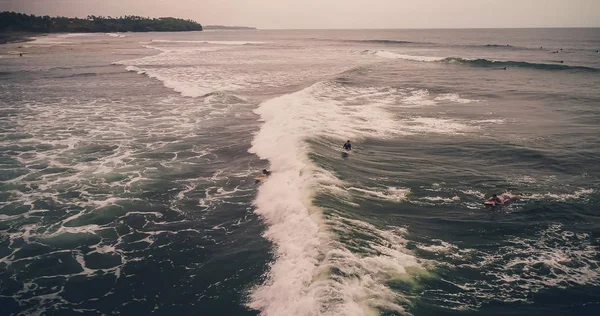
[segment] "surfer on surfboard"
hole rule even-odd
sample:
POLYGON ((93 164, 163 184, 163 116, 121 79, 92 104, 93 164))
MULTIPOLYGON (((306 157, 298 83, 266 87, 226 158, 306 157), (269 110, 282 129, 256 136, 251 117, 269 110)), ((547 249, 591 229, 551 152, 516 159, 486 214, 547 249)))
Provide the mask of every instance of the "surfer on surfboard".
POLYGON ((265 169, 263 169, 262 172, 263 176, 256 177, 255 180, 255 184, 256 184, 264 180, 269 176, 270 176, 271 173, 272 172, 265 169))
POLYGON ((343 146, 343 149, 346 151, 342 151, 341 156, 342 154, 342 158, 347 158, 349 155, 350 150, 351 152, 352 146, 349 139, 343 146))
POLYGON ((513 202, 520 198, 522 196, 509 193, 505 193, 501 194, 493 194, 492 197, 485 201, 484 202, 485 205, 493 205, 491 206, 500 205, 505 205, 513 202))
POLYGON ((491 198, 486 201, 493 203, 494 204, 504 204, 504 200, 500 199, 497 194, 493 194, 491 198))

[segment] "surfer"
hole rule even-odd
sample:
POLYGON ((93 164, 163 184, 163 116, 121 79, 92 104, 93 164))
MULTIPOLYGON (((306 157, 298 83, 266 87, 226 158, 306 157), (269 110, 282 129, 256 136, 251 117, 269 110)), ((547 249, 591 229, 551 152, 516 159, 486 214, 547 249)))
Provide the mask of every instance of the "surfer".
POLYGON ((352 144, 351 146, 350 140, 346 140, 348 141, 343 145, 343 147, 346 151, 350 151, 352 148, 352 144))
POLYGON ((493 194, 491 198, 486 201, 492 202, 496 204, 504 204, 504 201, 499 198, 497 194, 493 194))
POLYGON ((255 184, 261 183, 262 181, 266 180, 266 178, 270 176, 271 172, 266 169, 263 169, 262 172, 263 176, 256 177, 255 180, 255 184))

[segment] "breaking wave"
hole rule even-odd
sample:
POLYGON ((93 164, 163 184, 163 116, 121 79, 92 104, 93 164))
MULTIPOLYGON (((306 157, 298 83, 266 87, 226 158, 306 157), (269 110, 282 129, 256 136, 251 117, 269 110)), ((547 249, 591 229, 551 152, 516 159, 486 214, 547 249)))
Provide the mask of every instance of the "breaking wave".
POLYGON ((390 45, 397 44, 417 44, 416 42, 397 40, 386 40, 377 39, 373 40, 349 40, 345 42, 362 43, 381 44, 386 44, 390 45))
POLYGON ((484 59, 473 59, 453 57, 444 58, 442 61, 448 63, 454 63, 467 65, 477 67, 510 67, 527 68, 541 70, 564 70, 583 71, 596 72, 600 71, 600 69, 593 68, 589 67, 579 66, 572 66, 561 64, 529 63, 531 62, 517 61, 500 61, 484 59))
MULTIPOLYGON (((352 107, 355 98, 375 97, 379 91, 344 87, 333 83, 320 82, 303 90, 263 102, 255 111, 264 123, 252 142, 251 152, 263 159, 268 159, 273 173, 260 187, 255 201, 256 211, 267 225, 264 236, 275 243, 274 260, 264 282, 251 292, 249 306, 260 311, 262 315, 375 315, 379 309, 403 314, 407 298, 388 287, 387 282, 398 279, 410 279, 413 275, 424 271, 420 261, 405 248, 404 229, 397 227, 380 228, 362 221, 346 218, 340 214, 329 214, 311 202, 320 189, 345 186, 332 172, 319 167, 311 161, 309 140, 326 135, 340 140, 349 135, 354 139, 381 135, 397 124, 393 117, 382 108, 383 104, 371 104, 370 108, 352 107), (361 245, 359 251, 341 241, 343 236, 370 235, 369 241, 361 245), (338 121, 343 114, 346 119, 338 121)), ((386 200, 394 202, 405 199, 409 189, 390 187, 383 191, 377 188, 350 188, 366 198, 386 200)))
POLYGON ((400 59, 425 62, 440 62, 452 64, 458 64, 476 67, 495 68, 511 67, 553 71, 562 70, 579 71, 596 72, 600 72, 600 69, 582 66, 571 66, 563 64, 556 64, 536 63, 521 61, 506 61, 492 60, 480 58, 441 57, 433 56, 419 56, 403 54, 384 50, 364 50, 362 54, 369 54, 384 58, 393 59, 400 59))

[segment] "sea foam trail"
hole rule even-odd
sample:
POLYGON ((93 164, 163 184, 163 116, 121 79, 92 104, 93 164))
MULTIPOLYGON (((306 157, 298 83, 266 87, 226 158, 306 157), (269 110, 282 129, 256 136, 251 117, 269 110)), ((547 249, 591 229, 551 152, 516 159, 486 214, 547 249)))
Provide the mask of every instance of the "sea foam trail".
MULTIPOLYGON (((324 217, 321 209, 312 204, 312 199, 320 186, 343 185, 332 173, 318 167, 310 161, 308 139, 326 135, 341 140, 348 135, 354 139, 383 134, 394 124, 393 118, 375 104, 371 106, 358 106, 352 111, 336 98, 344 96, 352 100, 351 93, 334 84, 318 83, 309 88, 264 102, 255 111, 265 123, 253 140, 250 152, 270 161, 272 174, 259 189, 255 202, 256 211, 268 226, 264 236, 275 243, 275 261, 271 264, 266 282, 252 291, 248 305, 267 316, 282 315, 378 315, 378 308, 402 312, 402 307, 398 303, 403 298, 385 285, 387 281, 400 275, 407 276, 406 267, 420 267, 415 257, 406 252, 401 232, 385 231, 363 222, 341 218, 324 217), (373 238, 361 254, 349 251, 328 229, 333 226, 339 232, 370 234, 373 238)), ((365 89, 354 93, 367 95, 379 92, 365 89)))
POLYGON ((208 41, 204 40, 202 41, 180 40, 160 40, 154 39, 150 41, 153 43, 174 43, 197 44, 206 44, 229 45, 256 45, 263 44, 266 42, 256 41, 208 41))
POLYGON ((510 61, 492 60, 480 58, 463 58, 449 57, 442 60, 443 62, 450 63, 461 64, 474 67, 486 67, 490 68, 499 67, 511 67, 532 69, 550 71, 576 71, 595 72, 599 72, 600 69, 590 67, 559 64, 554 64, 538 63, 522 61, 510 61))

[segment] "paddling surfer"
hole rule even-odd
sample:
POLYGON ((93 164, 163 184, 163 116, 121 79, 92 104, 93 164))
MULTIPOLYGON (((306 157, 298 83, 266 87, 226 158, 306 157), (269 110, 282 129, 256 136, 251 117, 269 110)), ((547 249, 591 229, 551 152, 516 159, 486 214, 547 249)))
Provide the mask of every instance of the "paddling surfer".
POLYGON ((351 142, 350 144, 350 140, 346 140, 348 141, 343 145, 343 148, 347 151, 351 151, 352 147, 351 142))

